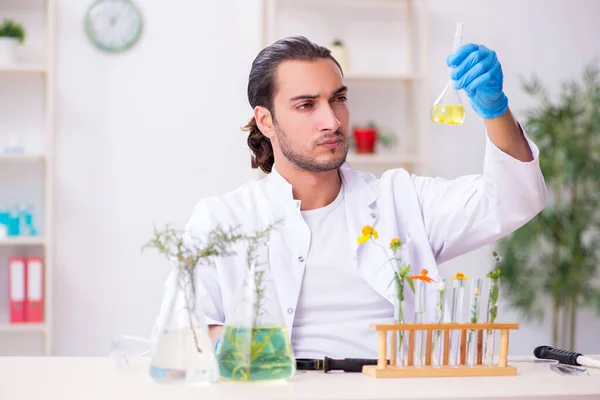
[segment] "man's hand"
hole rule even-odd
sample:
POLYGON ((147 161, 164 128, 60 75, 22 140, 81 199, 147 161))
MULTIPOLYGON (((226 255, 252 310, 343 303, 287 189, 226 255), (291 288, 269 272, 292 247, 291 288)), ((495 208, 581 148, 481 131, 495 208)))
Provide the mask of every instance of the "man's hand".
POLYGON ((446 63, 452 68, 450 77, 455 81, 455 86, 457 90, 463 89, 470 100, 472 108, 480 117, 488 119, 503 115, 508 107, 508 100, 503 91, 503 73, 495 52, 482 45, 472 44, 467 44, 458 48, 454 53, 447 57, 446 63))
POLYGON ((223 326, 221 325, 210 325, 208 326, 209 330, 209 336, 210 336, 213 343, 213 347, 215 345, 217 340, 221 335, 223 330, 223 326))

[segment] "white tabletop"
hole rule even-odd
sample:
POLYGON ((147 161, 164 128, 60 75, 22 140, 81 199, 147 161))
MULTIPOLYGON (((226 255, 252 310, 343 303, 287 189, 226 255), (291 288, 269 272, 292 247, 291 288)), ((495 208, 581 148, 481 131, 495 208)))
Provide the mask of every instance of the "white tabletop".
POLYGON ((358 373, 344 373, 300 372, 286 383, 276 384, 219 382, 208 386, 168 385, 155 383, 150 379, 145 364, 125 370, 117 370, 111 358, 40 358, 0 357, 0 400, 16 399, 20 400, 47 399, 76 400, 104 399, 108 400, 135 399, 151 400, 158 399, 178 400, 219 399, 233 399, 237 400, 256 399, 264 400, 277 399, 353 400, 416 399, 575 399, 600 399, 600 369, 589 369, 589 376, 563 376, 551 371, 548 363, 533 363, 527 358, 509 358, 510 364, 519 367, 518 375, 510 377, 448 378, 374 378, 358 373))

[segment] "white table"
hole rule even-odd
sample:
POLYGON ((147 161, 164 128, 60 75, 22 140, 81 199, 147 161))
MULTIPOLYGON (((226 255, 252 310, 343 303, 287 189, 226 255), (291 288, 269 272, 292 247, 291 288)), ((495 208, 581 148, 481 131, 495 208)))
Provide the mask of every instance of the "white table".
POLYGON ((519 374, 513 377, 473 378, 373 378, 357 373, 344 373, 300 372, 287 383, 273 384, 249 383, 218 383, 208 386, 165 385, 156 383, 151 380, 144 365, 117 371, 111 358, 36 358, 6 357, 0 359, 0 400, 31 400, 35 399, 86 400, 98 399, 107 400, 135 399, 146 400, 162 399, 177 400, 233 399, 237 400, 256 399, 265 400, 276 399, 281 400, 292 399, 339 400, 429 399, 600 399, 600 369, 595 370, 589 369, 589 376, 563 376, 551 371, 548 363, 516 362, 530 358, 509 358, 509 364, 519 367, 519 374))

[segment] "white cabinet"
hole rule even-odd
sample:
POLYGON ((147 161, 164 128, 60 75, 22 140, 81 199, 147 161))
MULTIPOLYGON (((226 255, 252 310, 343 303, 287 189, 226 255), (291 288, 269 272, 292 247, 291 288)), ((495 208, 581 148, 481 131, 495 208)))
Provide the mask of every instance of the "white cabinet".
POLYGON ((0 0, 0 23, 6 19, 11 19, 23 25, 26 33, 26 40, 17 50, 15 63, 0 66, 0 210, 13 209, 24 204, 30 206, 33 213, 33 223, 38 231, 36 236, 10 236, 0 237, 0 355, 52 355, 52 308, 53 232, 54 164, 54 51, 55 5, 54 0, 0 0), (42 322, 9 323, 8 274, 8 261, 10 257, 31 257, 39 257, 43 259, 44 318, 42 322), (12 147, 11 153, 7 151, 6 147, 12 147), (20 147, 22 151, 16 151, 15 147, 20 147))

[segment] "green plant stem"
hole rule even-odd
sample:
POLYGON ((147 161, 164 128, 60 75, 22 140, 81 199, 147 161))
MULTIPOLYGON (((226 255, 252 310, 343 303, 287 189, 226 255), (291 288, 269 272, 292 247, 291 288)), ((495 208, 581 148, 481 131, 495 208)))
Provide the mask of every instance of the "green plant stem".
POLYGON ((180 272, 183 276, 183 282, 180 274, 179 280, 179 285, 183 292, 188 319, 189 324, 191 329, 196 349, 200 353, 202 353, 197 336, 196 330, 192 319, 192 315, 195 311, 195 285, 193 279, 193 274, 189 268, 183 268, 180 272), (187 280, 189 280, 189 290, 186 282, 187 280))
POLYGON ((258 319, 262 304, 261 303, 264 298, 264 294, 265 290, 263 286, 263 279, 265 271, 254 271, 255 275, 254 277, 255 281, 255 289, 256 299, 253 320, 253 327, 256 327, 258 324, 258 319))

